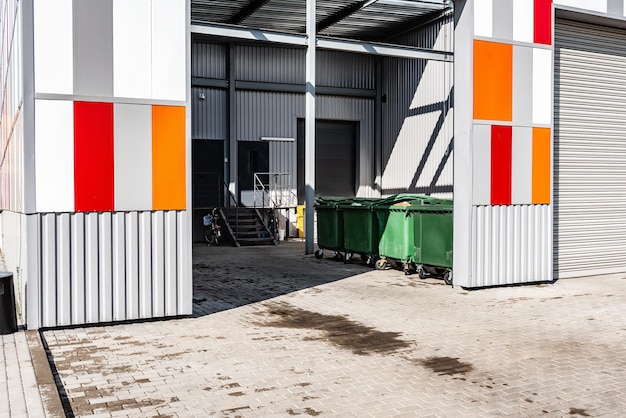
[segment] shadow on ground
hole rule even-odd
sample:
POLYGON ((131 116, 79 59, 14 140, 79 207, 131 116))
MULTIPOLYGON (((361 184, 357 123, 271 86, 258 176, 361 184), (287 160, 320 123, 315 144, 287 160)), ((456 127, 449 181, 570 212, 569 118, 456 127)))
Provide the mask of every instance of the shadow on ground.
POLYGON ((361 263, 357 255, 351 264, 334 261, 331 251, 322 259, 317 259, 311 255, 305 255, 304 243, 297 241, 282 242, 278 246, 235 247, 227 246, 209 247, 204 244, 194 244, 193 251, 193 316, 198 317, 277 297, 278 296, 332 282, 363 273, 372 269, 361 263))

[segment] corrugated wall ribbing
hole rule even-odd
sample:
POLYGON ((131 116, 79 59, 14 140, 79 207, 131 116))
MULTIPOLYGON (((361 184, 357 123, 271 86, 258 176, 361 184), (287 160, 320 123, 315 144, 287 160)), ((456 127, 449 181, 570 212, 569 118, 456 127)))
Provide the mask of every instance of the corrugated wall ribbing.
POLYGON ((193 42, 192 45, 192 64, 191 73, 192 77, 198 77, 222 79, 226 78, 226 45, 193 42))
MULTIPOLYGON (((383 93, 388 98, 383 105, 382 183, 383 194, 391 194, 404 191, 425 193, 446 197, 452 197, 453 172, 452 168, 453 130, 453 64, 432 61, 386 58, 383 64, 383 93)), ((453 26, 451 18, 447 18, 410 35, 411 42, 423 47, 445 50, 451 50, 452 46, 453 26)))
POLYGON ((2 37, 0 45, 0 84, 1 88, 0 109, 1 126, 0 133, 0 208, 20 212, 24 211, 24 127, 22 102, 23 94, 22 59, 22 31, 21 2, 14 0, 4 1, 0 13, 0 33, 2 37))
POLYGON ((227 111, 228 113, 227 96, 228 92, 224 90, 201 87, 192 87, 191 98, 192 124, 192 139, 215 140, 223 140, 227 138, 228 126, 227 111), (200 99, 201 93, 206 98, 200 99))
MULTIPOLYGON (((450 14, 431 24, 416 31, 409 32, 393 40, 395 42, 422 48, 431 48, 437 40, 442 27, 452 25, 454 21, 454 13, 450 13, 450 14)), ((453 52, 453 33, 450 27, 443 33, 447 38, 437 46, 439 50, 453 52)))
MULTIPOLYGON (((245 46, 237 45, 236 50, 236 80, 276 83, 305 84, 305 50, 297 48, 245 46)), ((316 82, 318 86, 327 86, 349 88, 373 89, 375 81, 374 76, 374 58, 368 55, 319 50, 316 57, 317 78, 316 82)))
MULTIPOLYGON (((291 138, 297 139, 297 119, 305 116, 305 95, 267 92, 239 91, 237 95, 237 139, 243 141, 259 141, 261 136, 291 138)), ((317 96, 317 119, 360 121, 359 137, 360 155, 359 159, 361 186, 358 191, 358 196, 373 196, 371 185, 373 177, 373 161, 374 101, 369 99, 360 99, 331 96, 317 96)), ((272 142, 270 146, 270 172, 290 173, 295 188, 297 155, 295 142, 272 142)))
POLYGON ((478 287, 544 281, 551 280, 552 270, 552 254, 551 250, 552 228, 552 205, 516 205, 514 206, 474 206, 472 210, 473 261, 471 282, 463 285, 469 287, 478 287))
POLYGON ((77 213, 37 214, 40 233, 39 253, 40 257, 40 327, 48 327, 190 314, 192 291, 191 272, 189 272, 187 248, 187 213, 183 211, 151 212, 77 213))

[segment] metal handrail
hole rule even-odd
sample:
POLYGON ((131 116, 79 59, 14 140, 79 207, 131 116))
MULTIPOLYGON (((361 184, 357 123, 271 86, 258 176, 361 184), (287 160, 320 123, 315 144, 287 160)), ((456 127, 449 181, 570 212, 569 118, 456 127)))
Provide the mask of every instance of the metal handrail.
POLYGON ((271 208, 278 208, 295 207, 297 204, 297 196, 294 192, 291 183, 291 174, 284 173, 259 172, 254 174, 254 207, 271 208), (267 179, 266 183, 262 179, 262 177, 267 179))

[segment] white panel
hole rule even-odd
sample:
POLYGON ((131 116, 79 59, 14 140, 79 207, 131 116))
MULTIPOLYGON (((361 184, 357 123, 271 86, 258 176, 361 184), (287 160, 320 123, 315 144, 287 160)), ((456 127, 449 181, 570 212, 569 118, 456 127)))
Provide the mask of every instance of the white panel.
POLYGON ((533 43, 534 39, 534 0, 513 0, 513 39, 516 41, 533 43))
POLYGON ((491 126, 487 125, 474 125, 473 131, 472 146, 473 200, 474 205, 491 204, 491 126))
POLYGON ((193 293, 193 279, 191 269, 191 255, 188 250, 190 247, 190 239, 188 231, 189 223, 189 212, 183 211, 177 212, 177 221, 178 225, 177 232, 177 244, 178 248, 177 253, 178 258, 177 267, 178 280, 177 283, 178 288, 177 293, 178 300, 177 303, 179 315, 191 315, 193 311, 193 303, 192 299, 193 293))
POLYGON ((71 297, 71 260, 70 237, 70 214, 66 213, 57 215, 56 226, 56 251, 57 269, 56 273, 57 277, 57 296, 56 300, 57 308, 57 325, 68 325, 72 324, 71 313, 72 302, 71 297))
POLYGON ((98 256, 99 270, 99 310, 100 314, 99 319, 100 322, 109 322, 113 320, 113 312, 112 293, 113 289, 112 268, 112 213, 98 213, 99 217, 98 221, 99 225, 99 252, 98 256))
POLYGON ((607 0, 554 0, 554 5, 561 5, 600 12, 603 13, 607 13, 607 0))
POLYGON ((533 89, 532 118, 534 124, 546 124, 548 125, 552 123, 552 50, 535 48, 533 51, 533 89))
POLYGON ((85 315, 85 253, 85 213, 74 213, 72 216, 71 235, 72 263, 71 287, 72 309, 72 323, 77 324, 81 324, 86 322, 85 315))
POLYGON ((160 100, 171 100, 186 101, 186 23, 185 0, 152 0, 152 98, 160 100))
POLYGON ((474 35, 477 36, 492 37, 493 29, 493 0, 474 0, 474 35))
POLYGON ((73 35, 72 12, 72 0, 34 0, 34 46, 35 92, 40 93, 73 94, 73 35))
POLYGON ((69 101, 36 100, 35 135, 35 152, 36 206, 38 212, 69 212, 74 210, 74 148, 73 103, 69 101))
POLYGON ((152 266, 151 262, 152 258, 152 237, 151 212, 140 212, 139 215, 139 314, 140 318, 147 318, 152 317, 153 313, 152 306, 152 266))
POLYGON ((177 211, 166 211, 164 214, 164 256, 165 274, 164 278, 165 282, 165 315, 173 316, 177 314, 177 237, 177 223, 176 221, 177 211))
POLYGON ((532 127, 513 127, 512 140, 512 204, 531 204, 532 202, 532 127))
POLYGON ((555 226, 555 269, 559 278, 626 272, 626 158, 626 85, 623 78, 626 73, 626 31, 581 23, 557 20, 555 27, 555 147, 554 164, 557 171, 554 178, 555 226))
POLYGON ((57 326, 56 317, 56 298, 57 294, 56 285, 56 259, 55 214, 50 214, 41 216, 41 275, 42 327, 57 326))
POLYGON ((113 320, 123 320, 127 319, 126 312, 126 264, 125 251, 126 247, 125 234, 125 213, 116 212, 112 214, 112 259, 113 269, 112 273, 113 285, 113 292, 112 296, 113 308, 113 320))
POLYGON ((98 268, 99 255, 98 246, 98 213, 89 213, 85 215, 85 306, 85 323, 94 323, 99 322, 99 298, 98 277, 99 273, 98 268))
POLYGON ((114 96, 119 97, 150 99, 152 86, 151 74, 152 70, 151 57, 151 0, 113 0, 113 41, 114 77, 114 96))
POLYGON ((472 211, 473 237, 473 256, 474 262, 472 278, 469 283, 458 283, 463 286, 472 288, 490 286, 524 283, 552 281, 552 205, 510 205, 508 206, 475 206, 472 211))
POLYGON ((159 211, 152 214, 152 303, 153 315, 157 317, 164 316, 165 312, 165 272, 164 229, 164 212, 159 211))
POLYGON ((139 319, 139 238, 138 234, 139 230, 139 225, 138 221, 139 217, 137 212, 125 213, 126 218, 125 231, 125 246, 126 292, 126 319, 139 319))

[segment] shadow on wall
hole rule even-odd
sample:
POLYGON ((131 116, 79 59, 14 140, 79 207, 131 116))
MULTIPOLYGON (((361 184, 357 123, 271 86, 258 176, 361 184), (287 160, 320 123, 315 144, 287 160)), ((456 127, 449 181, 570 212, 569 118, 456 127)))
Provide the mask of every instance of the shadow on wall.
MULTIPOLYGON (((454 91, 453 86, 453 64, 435 61, 413 60, 393 58, 385 60, 385 78, 383 90, 388 99, 383 105, 383 137, 382 160, 383 172, 381 182, 382 190, 385 195, 406 192, 441 195, 451 198, 452 188, 453 114, 454 91)), ((452 18, 451 16, 427 28, 421 38, 420 47, 442 50, 451 49, 449 38, 452 36, 452 18), (427 36, 426 32, 437 35, 427 36)))

